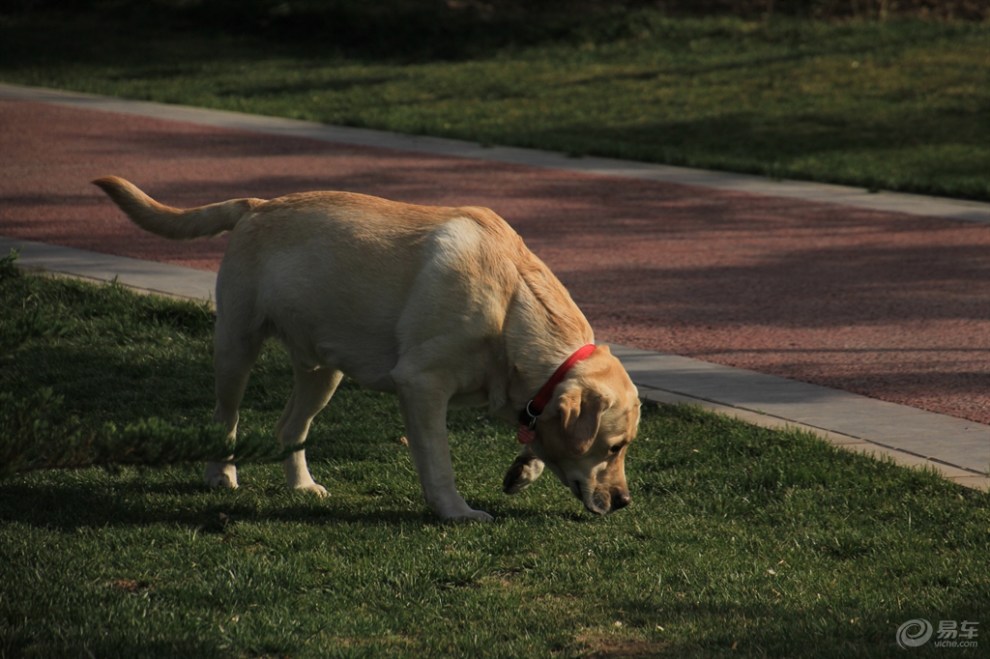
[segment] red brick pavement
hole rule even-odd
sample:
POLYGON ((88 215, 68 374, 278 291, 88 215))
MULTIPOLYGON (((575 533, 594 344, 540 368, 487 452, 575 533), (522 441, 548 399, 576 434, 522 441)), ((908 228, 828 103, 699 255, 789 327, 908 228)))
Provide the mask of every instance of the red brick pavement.
POLYGON ((424 204, 489 206, 506 218, 561 278, 593 324, 599 339, 802 380, 990 424, 990 226, 692 187, 273 136, 31 102, 0 102, 0 235, 215 270, 225 243, 223 238, 174 244, 134 228, 88 181, 107 173, 127 177, 166 204, 188 206, 241 196, 269 197, 307 189, 344 189, 424 204))

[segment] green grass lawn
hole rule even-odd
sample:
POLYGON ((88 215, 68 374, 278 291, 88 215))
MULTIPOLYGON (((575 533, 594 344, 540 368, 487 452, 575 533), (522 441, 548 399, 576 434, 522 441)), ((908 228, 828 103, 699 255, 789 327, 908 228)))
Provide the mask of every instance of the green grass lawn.
POLYGON ((650 10, 545 14, 508 23, 451 13, 423 14, 425 3, 393 0, 368 15, 305 14, 290 22, 292 5, 257 16, 194 14, 197 3, 159 3, 129 11, 99 10, 115 3, 90 2, 98 8, 69 14, 34 11, 0 18, 0 80, 119 96, 466 139, 483 143, 545 148, 577 155, 592 154, 887 189, 990 200, 990 24, 976 22, 751 20, 727 17, 669 18, 650 10))
MULTIPOLYGON (((468 501, 496 515, 494 525, 443 525, 426 512, 406 447, 394 399, 345 385, 313 427, 309 451, 313 473, 332 493, 326 501, 284 490, 281 467, 260 451, 240 469, 241 490, 214 492, 200 486, 200 466, 186 460, 218 447, 195 448, 212 412, 209 308, 134 294, 120 288, 20 275, 7 259, 0 267, 0 449, 7 476, 0 481, 0 656, 643 656, 908 656, 894 642, 898 626, 913 618, 979 622, 978 650, 914 650, 909 656, 975 656, 990 643, 990 495, 957 487, 931 475, 841 452, 808 435, 760 429, 688 408, 648 407, 627 464, 634 505, 605 519, 591 516, 557 483, 546 477, 515 498, 500 494, 501 475, 515 454, 513 431, 468 410, 453 415, 449 427, 460 487, 468 501), (47 462, 76 466, 72 469, 39 469, 47 462)), ((292 374, 280 349, 272 345, 257 363, 240 422, 249 446, 266 442, 289 391, 292 374)))

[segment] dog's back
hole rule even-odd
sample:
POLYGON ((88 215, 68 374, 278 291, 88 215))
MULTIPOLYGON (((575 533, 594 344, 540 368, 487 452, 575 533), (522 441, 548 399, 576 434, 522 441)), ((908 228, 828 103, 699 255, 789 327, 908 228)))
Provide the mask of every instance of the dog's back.
POLYGON ((115 176, 93 181, 137 224, 152 233, 177 240, 232 232, 217 279, 218 330, 277 335, 301 362, 338 367, 369 387, 386 388, 389 370, 406 347, 450 334, 481 343, 506 332, 530 332, 530 324, 515 324, 508 317, 512 305, 528 307, 526 317, 535 313, 552 321, 517 342, 535 350, 561 333, 591 337, 587 322, 559 281, 527 247, 517 233, 496 213, 481 207, 437 207, 408 204, 350 192, 307 192, 266 200, 252 198, 236 199, 190 209, 173 208, 155 201, 131 183, 115 176))

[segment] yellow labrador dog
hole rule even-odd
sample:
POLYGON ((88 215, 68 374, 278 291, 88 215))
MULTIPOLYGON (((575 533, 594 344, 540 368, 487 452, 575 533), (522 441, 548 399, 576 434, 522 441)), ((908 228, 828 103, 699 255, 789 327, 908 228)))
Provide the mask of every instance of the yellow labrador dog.
MULTIPOLYGON (((398 394, 413 459, 427 503, 440 518, 490 520, 488 513, 470 508, 456 489, 446 430, 446 414, 450 405, 486 405, 492 414, 518 422, 523 450, 506 475, 504 491, 516 493, 538 477, 546 464, 593 513, 604 514, 630 503, 624 468, 625 451, 637 432, 640 405, 637 390, 619 361, 604 347, 594 347, 592 329, 563 286, 504 220, 488 209, 415 206, 347 192, 311 192, 267 200, 244 198, 183 210, 161 205, 125 179, 110 176, 94 181, 139 227, 172 240, 232 233, 217 279, 214 354, 217 403, 214 418, 225 426, 232 442, 249 371, 265 338, 275 336, 287 346, 294 372, 294 389, 275 431, 284 448, 302 447, 314 416, 327 404, 345 373, 363 386, 398 394)), ((295 450, 283 461, 289 487, 327 494, 311 477, 303 450, 295 450)), ((213 487, 238 487, 234 456, 206 467, 206 482, 213 487)))

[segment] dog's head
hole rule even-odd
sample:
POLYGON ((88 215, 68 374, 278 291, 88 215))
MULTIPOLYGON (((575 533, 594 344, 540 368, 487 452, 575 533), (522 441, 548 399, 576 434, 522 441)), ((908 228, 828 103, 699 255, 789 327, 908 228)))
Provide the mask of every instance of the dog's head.
POLYGON ((587 510, 597 514, 604 514, 627 506, 631 501, 625 475, 624 462, 629 444, 636 437, 640 416, 640 403, 636 389, 622 365, 605 346, 601 346, 587 359, 575 367, 564 381, 558 385, 550 402, 537 420, 535 442, 527 446, 517 458, 505 476, 504 489, 507 493, 517 493, 539 477, 545 465, 582 501, 587 510))

